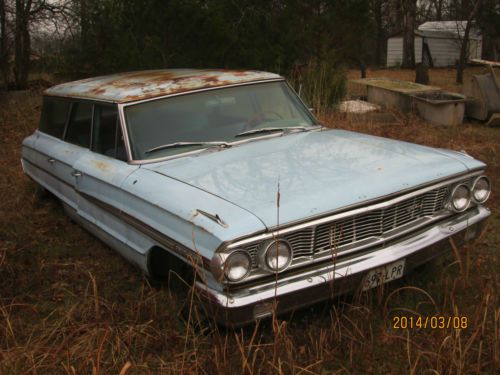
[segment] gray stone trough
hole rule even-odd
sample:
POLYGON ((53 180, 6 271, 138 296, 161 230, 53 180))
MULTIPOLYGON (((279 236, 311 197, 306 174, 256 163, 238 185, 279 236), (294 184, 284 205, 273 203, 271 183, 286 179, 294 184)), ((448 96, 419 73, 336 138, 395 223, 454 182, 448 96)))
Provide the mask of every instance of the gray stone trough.
POLYGON ((431 123, 442 125, 454 126, 462 123, 464 115, 466 96, 457 93, 442 91, 438 92, 428 92, 412 94, 411 96, 414 100, 419 116, 431 123))
POLYGON ((390 108, 399 110, 404 112, 408 112, 413 108, 411 95, 419 93, 434 92, 440 91, 440 88, 401 80, 386 78, 366 78, 355 80, 352 82, 367 86, 367 98, 370 103, 378 104, 385 108, 390 108))

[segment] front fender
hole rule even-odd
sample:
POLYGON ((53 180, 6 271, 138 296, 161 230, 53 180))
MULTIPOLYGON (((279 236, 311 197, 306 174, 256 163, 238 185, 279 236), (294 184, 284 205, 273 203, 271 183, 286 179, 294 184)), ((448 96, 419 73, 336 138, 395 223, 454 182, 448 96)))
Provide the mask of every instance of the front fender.
POLYGON ((182 182, 143 168, 139 168, 127 177, 122 184, 122 188, 127 194, 127 201, 123 203, 121 209, 125 215, 145 225, 160 234, 191 250, 206 261, 210 260, 218 247, 224 242, 266 230, 265 225, 254 215, 240 207, 219 197, 182 182), (222 224, 210 218, 210 214, 221 218, 222 224))

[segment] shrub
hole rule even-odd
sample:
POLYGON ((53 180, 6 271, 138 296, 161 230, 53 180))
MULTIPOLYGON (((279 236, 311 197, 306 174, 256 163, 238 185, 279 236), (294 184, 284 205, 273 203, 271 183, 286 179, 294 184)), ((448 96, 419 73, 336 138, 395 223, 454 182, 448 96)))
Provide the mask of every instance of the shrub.
POLYGON ((316 114, 324 114, 332 110, 336 104, 338 104, 346 94, 347 80, 345 70, 327 61, 310 60, 307 64, 295 67, 290 76, 290 81, 293 87, 305 102, 314 109, 316 114))

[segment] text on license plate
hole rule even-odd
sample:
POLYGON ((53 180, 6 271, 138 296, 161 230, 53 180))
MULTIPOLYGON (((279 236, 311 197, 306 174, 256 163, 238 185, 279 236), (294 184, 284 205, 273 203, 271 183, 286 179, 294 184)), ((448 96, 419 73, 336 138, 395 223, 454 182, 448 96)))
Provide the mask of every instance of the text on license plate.
POLYGON ((368 272, 363 281, 363 291, 373 288, 379 285, 402 277, 404 272, 405 258, 378 268, 372 270, 368 272))

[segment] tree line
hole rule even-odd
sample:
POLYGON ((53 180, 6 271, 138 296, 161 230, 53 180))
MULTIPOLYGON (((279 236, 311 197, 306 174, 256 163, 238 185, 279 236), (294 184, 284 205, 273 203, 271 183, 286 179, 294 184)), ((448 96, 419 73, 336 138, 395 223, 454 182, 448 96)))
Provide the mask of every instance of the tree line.
POLYGON ((500 0, 287 0, 29 0, 0 0, 0 70, 5 87, 20 89, 27 87, 30 72, 36 70, 73 78, 128 70, 179 67, 206 68, 239 68, 269 70, 286 75, 291 74, 310 64, 326 64, 332 68, 379 66, 385 63, 387 37, 402 31, 404 49, 402 66, 408 68, 414 67, 414 31, 419 24, 428 20, 470 20, 478 25, 483 34, 485 57, 493 53, 495 39, 500 33, 500 0))

